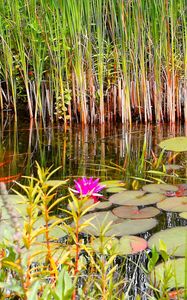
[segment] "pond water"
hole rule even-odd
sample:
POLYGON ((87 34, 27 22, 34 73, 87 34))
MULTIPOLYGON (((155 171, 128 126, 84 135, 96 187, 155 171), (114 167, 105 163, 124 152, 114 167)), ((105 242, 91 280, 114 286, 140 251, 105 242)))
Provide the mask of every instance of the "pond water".
MULTIPOLYGON (((84 176, 100 177, 102 180, 121 179, 125 181, 129 189, 132 189, 133 177, 140 177, 145 170, 141 169, 139 162, 141 161, 143 150, 146 154, 146 159, 150 161, 154 157, 158 157, 161 151, 158 145, 160 141, 166 138, 187 135, 186 128, 180 124, 176 124, 172 126, 164 125, 144 125, 136 123, 130 127, 119 124, 108 124, 104 126, 94 126, 84 127, 76 125, 66 126, 66 129, 63 125, 53 126, 42 126, 38 124, 19 121, 17 125, 12 117, 7 115, 0 118, 0 162, 10 162, 0 169, 0 176, 4 177, 17 174, 30 175, 35 171, 35 159, 43 166, 49 166, 53 165, 54 167, 63 166, 56 174, 56 179, 73 178, 84 176)), ((146 280, 141 270, 135 271, 134 261, 146 261, 145 253, 128 258, 134 262, 127 264, 127 280, 134 276, 134 289, 132 293, 132 300, 139 289, 145 290, 146 280)), ((187 223, 184 219, 179 218, 178 213, 161 213, 157 218, 159 224, 153 230, 139 235, 147 240, 152 233, 159 230, 176 226, 185 226, 187 223)), ((180 165, 182 169, 177 173, 181 176, 185 177, 186 171, 186 153, 182 153, 171 162, 180 165)), ((168 180, 172 183, 179 183, 177 177, 168 180)), ((167 154, 165 158, 166 162, 171 158, 171 154, 167 154)), ((139 181, 141 186, 144 181, 139 181)), ((141 299, 147 299, 145 295, 141 299)))
MULTIPOLYGON (((75 124, 65 129, 63 125, 43 127, 39 124, 24 122, 14 123, 14 119, 8 115, 0 118, 0 153, 1 161, 8 161, 11 163, 0 170, 6 176, 19 173, 28 175, 31 171, 36 159, 42 166, 48 166, 52 165, 55 167, 62 166, 62 169, 58 172, 57 176, 61 178, 84 176, 99 176, 102 180, 109 179, 127 178, 136 174, 137 164, 141 157, 143 149, 143 145, 146 144, 146 160, 152 158, 152 150, 157 157, 161 151, 158 146, 159 142, 166 138, 186 135, 184 126, 177 124, 172 126, 162 125, 151 125, 145 126, 141 124, 133 124, 131 128, 123 126, 120 124, 108 124, 108 126, 94 126, 86 128, 75 124), (123 167, 125 166, 126 170, 122 175, 119 170, 105 166, 116 167, 112 164, 123 167), (128 158, 128 168, 125 164, 128 158)), ((183 154, 176 160, 180 163, 185 163, 185 154, 183 154)))

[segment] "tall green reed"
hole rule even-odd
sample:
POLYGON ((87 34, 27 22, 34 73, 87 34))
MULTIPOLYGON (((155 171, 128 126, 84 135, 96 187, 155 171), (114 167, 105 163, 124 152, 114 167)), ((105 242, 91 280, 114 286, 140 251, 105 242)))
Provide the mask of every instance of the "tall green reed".
POLYGON ((89 1, 61 1, 60 3, 51 1, 15 1, 14 4, 9 0, 5 2, 1 1, 1 18, 0 37, 2 42, 1 57, 1 81, 5 81, 5 86, 1 83, 1 108, 10 107, 12 102, 15 114, 20 103, 25 107, 25 99, 28 106, 30 117, 40 117, 46 120, 48 116, 53 122, 54 108, 57 118, 62 118, 65 122, 73 119, 84 124, 98 122, 103 123, 107 120, 115 121, 118 117, 124 124, 138 118, 147 122, 157 121, 158 122, 167 121, 174 123, 176 119, 186 118, 186 105, 184 100, 186 93, 186 9, 185 0, 150 1, 146 0, 130 1, 93 0, 89 1))

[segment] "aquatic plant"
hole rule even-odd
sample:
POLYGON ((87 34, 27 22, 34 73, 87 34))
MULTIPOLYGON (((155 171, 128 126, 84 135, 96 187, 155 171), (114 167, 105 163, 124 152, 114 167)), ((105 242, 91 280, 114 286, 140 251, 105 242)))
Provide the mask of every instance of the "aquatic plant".
MULTIPOLYGON (((113 295, 123 293, 123 291, 118 291, 117 287, 124 282, 123 278, 116 283, 114 279, 116 267, 114 263, 116 255, 111 256, 110 259, 103 257, 103 263, 102 268, 100 258, 95 256, 95 252, 90 246, 83 243, 81 235, 82 229, 89 225, 89 220, 80 223, 81 216, 87 213, 94 204, 89 207, 84 208, 83 203, 87 200, 86 196, 79 199, 70 191, 71 199, 68 194, 70 211, 63 209, 67 214, 63 217, 54 216, 53 211, 58 205, 63 203, 67 198, 67 196, 57 196, 59 188, 63 188, 67 181, 55 182, 48 179, 58 170, 45 169, 36 164, 37 170, 37 177, 26 177, 27 184, 17 183, 22 192, 14 191, 18 195, 12 194, 12 199, 5 189, 6 193, 1 193, 2 199, 1 207, 3 215, 3 220, 0 224, 1 229, 0 258, 1 262, 0 293, 2 299, 18 297, 21 299, 44 299, 54 297, 57 299, 75 299, 77 294, 84 298, 87 295, 91 295, 96 298, 100 295, 108 295, 108 299, 112 299, 113 295), (83 251, 90 261, 89 271, 86 276, 87 278, 81 288, 79 288, 77 281, 83 275, 86 267, 82 253, 83 251), (68 225, 68 219, 74 220, 75 226, 68 225), (8 210, 6 215, 2 203, 8 210), (66 236, 66 240, 60 241, 58 240, 66 236), (95 271, 97 275, 97 281, 95 278, 95 271), (112 266, 113 270, 108 271, 112 266), (10 275, 12 279, 10 284, 10 275)), ((107 229, 106 226, 101 234, 104 235, 107 229)))
MULTIPOLYGON (((26 176, 24 184, 18 182, 19 192, 14 189, 17 195, 7 193, 5 185, 1 183, 1 194, 2 202, 0 202, 2 217, 0 224, 0 233, 1 237, 0 252, 1 271, 0 276, 0 295, 2 299, 19 297, 19 299, 65 299, 70 300, 78 298, 83 299, 128 299, 128 294, 132 286, 133 279, 127 283, 124 265, 128 254, 140 252, 147 247, 147 243, 144 239, 132 236, 132 234, 138 234, 153 228, 157 225, 157 221, 151 217, 150 213, 155 213, 150 206, 151 211, 139 210, 140 215, 145 213, 143 220, 135 220, 132 211, 125 212, 126 221, 111 212, 106 212, 98 203, 89 202, 91 192, 98 194, 104 186, 97 179, 89 178, 84 178, 84 182, 77 180, 75 182, 89 183, 86 187, 85 195, 81 195, 80 184, 77 188, 78 194, 67 188, 67 180, 54 180, 50 177, 60 169, 43 168, 36 164, 37 173, 36 177, 26 176), (90 213, 93 207, 101 211, 90 213), (89 237, 81 234, 85 232, 89 233, 89 237), (120 264, 117 258, 120 254, 120 264), (62 191, 67 195, 61 196, 62 191)), ((148 242, 151 248, 154 243, 155 247, 149 259, 148 268, 150 275, 151 289, 155 292, 157 299, 168 299, 167 295, 172 292, 171 288, 178 290, 178 272, 173 276, 173 264, 170 260, 170 255, 185 255, 185 245, 186 227, 178 227, 157 233, 150 238, 148 242), (158 251, 164 259, 164 265, 156 266, 159 256, 158 251), (181 232, 176 245, 172 241, 177 230, 181 232), (163 243, 158 245, 160 238, 166 239, 166 245, 163 243), (163 277, 159 278, 160 269, 165 272, 163 277), (177 245, 177 249, 172 247, 177 245)), ((146 191, 125 191, 121 194, 129 193, 128 198, 139 200, 140 205, 149 204, 148 200, 144 195, 146 191)), ((176 190, 176 186, 160 184, 160 194, 153 192, 155 199, 170 189, 176 190)), ((184 259, 175 260, 180 263, 179 273, 184 273, 184 259)), ((147 189, 156 189, 154 184, 147 189)), ((136 263, 135 273, 140 266, 136 263)), ((112 184, 120 184, 116 181, 112 184)), ((152 197, 149 191, 148 196, 152 197)), ((184 285, 183 279, 182 290, 184 285)))
POLYGON ((75 185, 75 189, 72 189, 72 190, 75 194, 79 194, 81 198, 84 197, 88 197, 92 198, 96 203, 98 200, 98 199, 103 197, 103 195, 99 193, 99 192, 105 188, 105 186, 100 184, 100 182, 99 184, 100 178, 94 179, 92 177, 90 178, 82 177, 84 178, 79 178, 76 180, 74 180, 75 185))
POLYGON ((145 270, 149 275, 150 288, 151 288, 154 294, 154 299, 164 300, 171 299, 185 299, 187 291, 186 286, 186 268, 187 258, 185 252, 185 257, 181 258, 173 258, 172 255, 175 254, 175 249, 172 253, 168 254, 168 250, 167 245, 162 239, 157 242, 157 250, 154 244, 151 250, 151 255, 148 255, 148 259, 147 270, 145 270), (162 260, 160 263, 160 257, 162 260))
POLYGON ((65 122, 73 120, 86 124, 90 123, 121 120, 123 124, 135 120, 150 122, 154 121, 158 122, 167 121, 174 123, 176 119, 187 119, 186 106, 184 99, 186 94, 187 52, 186 7, 185 0, 152 1, 146 0, 134 1, 116 0, 88 0, 77 1, 73 0, 56 2, 50 1, 27 1, 9 0, 0 2, 1 15, 0 20, 1 56, 0 61, 0 109, 13 109, 16 116, 20 101, 25 110, 29 110, 30 118, 40 118, 45 121, 48 117, 53 121, 55 112, 57 119, 61 119, 65 122))

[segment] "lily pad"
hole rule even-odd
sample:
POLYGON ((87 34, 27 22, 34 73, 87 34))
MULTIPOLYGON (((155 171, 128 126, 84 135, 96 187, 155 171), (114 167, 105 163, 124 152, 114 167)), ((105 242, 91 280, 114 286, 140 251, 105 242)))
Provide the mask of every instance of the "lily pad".
MULTIPOLYGON (((67 234, 67 232, 65 228, 59 225, 57 225, 53 227, 52 228, 50 224, 49 229, 49 235, 51 240, 56 242, 59 239, 66 236, 67 234)), ((43 233, 42 233, 38 236, 36 240, 38 241, 36 242, 46 242, 45 232, 43 233)), ((45 231, 45 227, 42 227, 41 227, 41 229, 43 228, 45 231)))
MULTIPOLYGON (((9 194, 7 198, 7 202, 11 204, 10 205, 16 213, 17 217, 26 216, 27 208, 27 206, 26 201, 23 200, 21 196, 13 194, 9 194)), ((0 207, 2 210, 2 214, 3 214, 2 218, 7 218, 8 216, 10 217, 7 211, 1 198, 0 196, 0 207)))
MULTIPOLYGON (((146 193, 143 191, 123 191, 125 192, 118 193, 113 195, 109 197, 109 201, 114 204, 123 205, 127 205, 122 202, 126 201, 127 199, 129 200, 133 200, 141 197, 146 193)), ((128 205, 132 205, 134 204, 130 204, 128 205)))
POLYGON ((141 219, 150 218, 154 217, 160 213, 160 212, 161 211, 154 207, 147 207, 139 210, 137 206, 120 206, 118 207, 113 209, 113 211, 111 212, 115 213, 113 214, 120 218, 137 219, 141 219))
POLYGON ((132 234, 136 234, 144 232, 151 229, 157 225, 157 220, 153 218, 140 220, 124 220, 120 219, 115 216, 110 212, 100 212, 96 213, 88 214, 81 219, 81 224, 86 222, 87 221, 92 217, 94 217, 94 219, 88 222, 91 224, 83 228, 82 231, 89 234, 97 236, 99 236, 101 231, 101 227, 105 230, 107 225, 111 222, 111 224, 104 234, 106 235, 104 236, 120 236, 132 234))
POLYGON ((155 233, 148 241, 148 245, 151 249, 152 248, 154 244, 157 249, 159 252, 159 242, 160 240, 164 241, 165 244, 167 248, 167 253, 171 255, 178 256, 185 256, 187 248, 187 227, 180 227, 182 226, 168 229, 155 233))
POLYGON ((102 201, 98 202, 98 203, 95 207, 96 211, 98 209, 99 210, 111 208, 112 204, 108 201, 102 201))
MULTIPOLYGON (((29 250, 25 248, 24 247, 22 251, 23 253, 23 260, 25 260, 25 262, 28 258, 29 256, 30 261, 40 263, 45 263, 46 261, 48 249, 46 244, 44 243, 34 243, 29 250)), ((63 245, 59 243, 55 243, 51 242, 50 245, 51 253, 56 262, 57 260, 59 264, 64 263, 68 258, 69 253, 67 248, 61 246, 63 245)))
POLYGON ((119 219, 116 223, 116 220, 111 226, 111 230, 106 233, 106 236, 113 236, 113 235, 117 236, 132 235, 142 233, 147 231, 155 227, 157 224, 158 223, 156 219, 152 218, 148 219, 143 219, 133 220, 129 219, 122 221, 122 219, 119 219))
POLYGON ((117 238, 111 238, 106 237, 102 238, 102 241, 99 237, 93 241, 91 245, 96 252, 101 252, 105 254, 109 253, 122 256, 130 254, 134 254, 144 250, 147 248, 147 242, 145 239, 135 236, 129 235, 125 235, 127 236, 123 236, 119 241, 117 238))
POLYGON ((180 217, 187 220, 187 212, 181 212, 179 215, 180 217))
MULTIPOLYGON (((94 202, 94 200, 92 199, 87 200, 83 205, 83 208, 81 209, 85 209, 89 207, 90 207, 88 213, 89 212, 91 212, 97 210, 109 209, 112 205, 113 204, 108 201, 99 201, 95 203, 94 202), (96 205, 92 207, 91 206, 94 204, 96 205)), ((76 209, 73 202, 72 203, 73 207, 76 209)), ((68 208, 70 211, 70 207, 68 204, 68 208)))
POLYGON ((106 192, 111 193, 117 193, 125 191, 126 189, 122 187, 120 187, 116 186, 118 187, 111 187, 106 189, 106 192))
POLYGON ((14 228, 13 228, 11 223, 10 220, 5 220, 7 221, 1 221, 0 224, 0 239, 1 241, 5 241, 7 244, 8 242, 8 244, 13 242, 13 236, 15 232, 14 228))
POLYGON ((99 184, 104 185, 107 187, 105 188, 116 187, 123 187, 127 184, 120 180, 106 180, 108 181, 103 181, 99 184))
POLYGON ((187 151, 187 137, 183 136, 184 137, 178 137, 167 139, 163 141, 160 144, 159 142, 159 146, 163 149, 170 151, 181 152, 187 151))
POLYGON ((166 198, 162 201, 158 203, 157 202, 157 207, 165 211, 178 212, 187 212, 187 196, 183 196, 185 197, 168 197, 166 198))
MULTIPOLYGON (((82 206, 82 210, 89 208, 88 212, 90 212, 94 210, 95 210, 95 206, 97 206, 98 206, 99 202, 95 203, 95 205, 94 207, 90 207, 94 204, 94 200, 92 199, 88 199, 90 200, 85 201, 82 206)), ((74 206, 73 207, 75 210, 76 212, 77 209, 74 204, 74 202, 72 202, 70 203, 74 206)), ((69 211, 70 210, 71 210, 69 203, 67 207, 69 211)), ((81 201, 80 199, 79 201, 81 201)))
POLYGON ((119 245, 117 249, 118 253, 118 255, 122 255, 133 254, 137 253, 146 249, 148 245, 147 241, 144 239, 136 236, 128 235, 120 238, 119 245))
POLYGON ((174 192, 178 190, 178 187, 174 185, 168 184, 146 184, 148 185, 144 185, 142 189, 143 189, 143 191, 151 193, 161 193, 170 192, 168 191, 174 192))
POLYGON ((153 193, 147 194, 146 195, 144 191, 126 191, 124 192, 115 194, 109 197, 109 201, 114 204, 123 205, 128 205, 132 206, 133 205, 137 206, 148 205, 154 204, 164 199, 165 197, 164 195, 157 193, 153 193))
POLYGON ((97 238, 93 240, 90 244, 90 245, 96 253, 97 252, 102 253, 106 255, 110 253, 111 254, 116 254, 116 248, 119 243, 119 240, 117 238, 113 237, 107 237, 105 236, 101 238, 97 238))
MULTIPOLYGON (((179 259, 168 260, 167 262, 158 264, 153 270, 150 275, 151 281, 151 282, 155 282, 154 283, 155 288, 159 288, 163 283, 165 281, 165 277, 167 273, 167 269, 168 270, 168 274, 174 274, 169 279, 167 283, 167 288, 171 290, 172 289, 177 289, 185 287, 185 279, 186 275, 185 264, 185 258, 177 258, 179 259)), ((180 296, 182 296, 181 293, 180 296)))
MULTIPOLYGON (((110 222, 112 223, 116 220, 118 219, 112 212, 108 211, 107 212, 103 211, 105 212, 94 212, 86 215, 81 218, 80 223, 81 224, 85 223, 88 225, 83 227, 83 232, 90 234, 97 235, 101 234, 100 233, 100 228, 103 227, 103 230, 110 222), (91 221, 88 220, 92 219, 91 220, 91 221)), ((74 226, 74 224, 71 225, 74 226)))

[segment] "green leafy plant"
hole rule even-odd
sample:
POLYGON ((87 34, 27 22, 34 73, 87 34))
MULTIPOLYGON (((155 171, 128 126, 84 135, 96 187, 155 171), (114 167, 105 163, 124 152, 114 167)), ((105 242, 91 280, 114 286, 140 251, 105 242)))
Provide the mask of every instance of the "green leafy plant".
MULTIPOLYGON (((20 191, 13 189, 16 194, 19 200, 17 204, 20 209, 18 215, 14 204, 10 204, 9 197, 5 185, 1 182, 1 192, 2 202, 7 210, 9 217, 5 220, 7 228, 15 231, 12 237, 4 240, 0 246, 0 262, 1 266, 0 279, 0 287, 1 299, 9 298, 14 299, 18 297, 25 300, 30 299, 60 299, 64 300, 75 299, 78 295, 82 299, 88 296, 92 299, 122 299, 123 293, 124 279, 119 277, 119 281, 115 282, 115 278, 117 270, 115 263, 116 254, 111 251, 107 253, 96 254, 94 250, 89 243, 85 245, 81 230, 90 225, 90 220, 80 222, 82 216, 89 212, 97 203, 85 207, 84 205, 89 199, 92 194, 81 195, 78 199, 70 189, 70 196, 58 196, 58 191, 68 181, 54 182, 48 179, 59 169, 52 170, 51 168, 45 169, 41 167, 36 162, 37 173, 36 177, 25 177, 27 184, 16 183, 20 191), (53 210, 60 204, 64 203, 68 197, 70 210, 62 209, 65 217, 59 217, 54 215, 53 210), (81 276, 86 278, 80 289, 79 282, 81 276), (58 240, 63 238, 64 236, 65 240, 58 240)), ((100 240, 104 238, 106 232, 109 228, 110 224, 104 224, 100 231, 100 240)), ((95 188, 97 182, 92 180, 95 188)), ((98 184, 100 190, 103 187, 98 184)), ((94 235, 91 240, 95 240, 94 235)))

